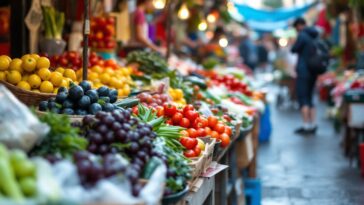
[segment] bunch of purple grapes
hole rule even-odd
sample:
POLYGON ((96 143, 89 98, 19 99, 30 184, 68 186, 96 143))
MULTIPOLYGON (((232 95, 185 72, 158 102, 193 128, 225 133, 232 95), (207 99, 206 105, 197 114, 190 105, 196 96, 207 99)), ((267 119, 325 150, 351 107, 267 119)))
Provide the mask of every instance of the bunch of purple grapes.
POLYGON ((145 165, 151 157, 155 155, 153 148, 153 141, 156 137, 156 134, 152 131, 152 127, 145 123, 140 122, 135 118, 131 116, 131 109, 127 110, 115 110, 110 113, 102 112, 98 112, 95 117, 89 116, 85 116, 83 119, 83 126, 86 131, 86 136, 89 140, 88 151, 95 154, 104 155, 111 153, 124 153, 130 160, 130 165, 124 172, 132 184, 134 197, 138 195, 142 187, 138 182, 139 177, 143 171, 145 165))
POLYGON ((100 158, 86 151, 80 151, 75 153, 73 157, 77 167, 77 169, 82 185, 86 187, 91 187, 95 185, 99 180, 113 176, 122 173, 126 170, 126 166, 125 166, 120 158, 117 154, 109 154, 105 155, 100 158))

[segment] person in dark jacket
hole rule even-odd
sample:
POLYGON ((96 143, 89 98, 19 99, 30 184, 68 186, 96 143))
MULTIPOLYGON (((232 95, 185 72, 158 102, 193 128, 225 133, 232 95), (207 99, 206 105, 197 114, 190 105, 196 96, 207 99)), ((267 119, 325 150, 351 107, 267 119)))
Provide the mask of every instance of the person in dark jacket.
POLYGON ((307 64, 308 60, 310 57, 310 48, 313 43, 314 39, 318 37, 318 32, 315 28, 307 27, 304 18, 299 18, 295 20, 293 25, 298 33, 298 37, 291 50, 294 53, 298 53, 298 61, 296 67, 297 78, 296 81, 296 89, 297 99, 300 107, 301 113, 303 120, 303 126, 295 130, 295 133, 300 134, 314 134, 317 129, 315 122, 315 111, 313 101, 313 94, 317 76, 310 73, 307 64))

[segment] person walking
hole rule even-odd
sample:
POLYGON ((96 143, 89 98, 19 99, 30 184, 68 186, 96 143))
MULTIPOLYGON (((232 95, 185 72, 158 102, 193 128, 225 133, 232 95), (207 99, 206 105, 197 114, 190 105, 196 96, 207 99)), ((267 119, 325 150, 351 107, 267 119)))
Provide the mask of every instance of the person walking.
POLYGON ((310 67, 309 69, 308 63, 310 56, 312 46, 319 33, 315 28, 306 26, 306 22, 303 18, 299 18, 294 21, 293 25, 297 32, 298 32, 298 36, 296 41, 292 47, 291 52, 298 54, 298 61, 296 67, 296 89, 297 99, 299 104, 302 117, 303 121, 303 125, 294 131, 299 134, 315 134, 317 127, 315 123, 315 110, 313 102, 313 94, 317 76, 316 74, 310 72, 310 67))

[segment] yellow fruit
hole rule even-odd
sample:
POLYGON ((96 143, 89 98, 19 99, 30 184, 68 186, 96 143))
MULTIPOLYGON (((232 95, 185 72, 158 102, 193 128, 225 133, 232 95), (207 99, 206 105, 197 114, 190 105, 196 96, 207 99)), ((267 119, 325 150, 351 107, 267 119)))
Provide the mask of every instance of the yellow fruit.
POLYGON ((124 68, 121 68, 120 70, 124 76, 128 76, 130 74, 128 69, 124 68))
POLYGON ((49 79, 51 83, 55 86, 60 86, 62 82, 63 77, 61 73, 57 72, 53 72, 50 74, 50 78, 49 79))
POLYGON ((54 88, 53 93, 56 94, 58 93, 58 89, 60 88, 56 87, 58 88, 54 88))
POLYGON ((22 74, 22 81, 28 81, 29 75, 28 74, 24 74, 23 76, 22 74))
POLYGON ((72 84, 70 83, 74 83, 73 82, 70 78, 64 78, 66 82, 67 88, 72 84))
POLYGON ((4 71, 0 71, 0 80, 6 80, 6 73, 4 71))
POLYGON ((93 80, 98 79, 99 75, 95 72, 90 72, 88 78, 90 81, 95 81, 93 80))
POLYGON ((9 62, 9 57, 4 55, 3 55, 1 56, 0 57, 0 71, 4 71, 8 69, 9 67, 9 66, 11 59, 9 62))
POLYGON ((94 82, 93 85, 94 88, 98 88, 104 85, 99 82, 94 82))
POLYGON ((124 96, 123 91, 123 89, 118 89, 118 96, 120 97, 124 96))
POLYGON ((46 93, 53 93, 53 84, 49 81, 43 81, 40 86, 40 91, 46 93))
POLYGON ((29 55, 37 61, 40 57, 38 54, 31 54, 29 55))
POLYGON ((32 89, 34 89, 39 88, 39 87, 41 84, 41 79, 38 75, 34 74, 33 74, 31 75, 30 75, 28 79, 28 83, 29 83, 32 89))
POLYGON ((6 76, 8 82, 14 85, 15 85, 21 81, 22 77, 19 71, 11 70, 13 71, 8 72, 6 76))
POLYGON ((38 89, 33 89, 30 91, 40 93, 40 90, 38 89))
POLYGON ((22 56, 21 59, 23 61, 27 58, 31 57, 31 55, 30 54, 26 54, 22 56))
POLYGON ((126 96, 130 94, 130 86, 126 84, 125 86, 124 84, 123 90, 123 94, 126 96))
POLYGON ((82 69, 80 69, 76 71, 76 75, 77 79, 82 79, 82 74, 83 76, 82 69))
POLYGON ((103 68, 99 66, 95 65, 97 66, 93 66, 91 69, 92 71, 98 73, 102 73, 103 72, 103 68))
POLYGON ((69 83, 68 80, 64 79, 62 79, 62 81, 59 87, 63 87, 68 88, 69 87, 69 83))
POLYGON ((58 72, 62 74, 63 75, 65 71, 65 69, 61 67, 59 67, 54 71, 57 72, 58 72))
POLYGON ((24 81, 20 81, 17 85, 17 87, 18 87, 25 90, 31 90, 30 84, 28 82, 24 81))
POLYGON ((0 57, 4 56, 5 57, 7 58, 10 63, 12 59, 8 56, 6 55, 1 55, 0 57))
POLYGON ((47 68, 42 68, 40 69, 39 69, 37 73, 39 77, 43 80, 49 80, 51 76, 51 71, 47 68))
POLYGON ((50 62, 48 58, 44 57, 39 57, 37 61, 37 66, 36 64, 37 69, 45 68, 49 68, 50 66, 50 62))
POLYGON ((26 72, 31 72, 35 70, 36 66, 37 63, 35 59, 30 56, 28 57, 24 57, 23 55, 22 60, 22 66, 23 70, 28 71, 26 72))
POLYGON ((77 79, 75 71, 71 69, 65 69, 65 71, 63 75, 65 75, 63 76, 69 78, 73 81, 76 81, 77 79))
POLYGON ((104 73, 109 73, 107 74, 113 75, 114 74, 114 70, 113 69, 108 67, 108 68, 105 69, 104 73))
POLYGON ((112 87, 117 88, 122 88, 123 85, 122 82, 115 77, 111 77, 109 85, 112 87))
POLYGON ((10 63, 9 68, 11 70, 16 70, 22 73, 23 72, 22 65, 22 60, 18 58, 14 58, 10 63))
POLYGON ((103 84, 108 84, 109 83, 111 78, 109 74, 107 73, 103 73, 102 75, 101 73, 100 79, 103 84))

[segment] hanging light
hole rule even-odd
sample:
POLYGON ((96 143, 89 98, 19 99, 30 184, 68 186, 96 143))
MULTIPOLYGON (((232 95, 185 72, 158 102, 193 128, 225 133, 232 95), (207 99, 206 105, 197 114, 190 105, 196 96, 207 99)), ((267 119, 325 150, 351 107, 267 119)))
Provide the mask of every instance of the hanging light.
POLYGON ((208 26, 205 20, 203 19, 198 25, 198 29, 201 31, 205 31, 206 30, 208 26))
POLYGON ((286 47, 288 44, 288 40, 285 38, 280 38, 278 42, 278 44, 282 47, 286 47))
POLYGON ((178 17, 183 20, 185 20, 189 18, 190 14, 190 13, 186 4, 184 2, 180 8, 178 12, 178 17))
POLYGON ((221 37, 219 40, 219 45, 222 47, 227 47, 228 45, 228 41, 226 37, 221 37))
POLYGON ((159 10, 164 8, 166 3, 166 1, 164 0, 153 0, 153 4, 156 9, 160 9, 159 10))
POLYGON ((209 23, 213 23, 216 22, 216 18, 214 14, 210 13, 209 15, 208 13, 207 20, 209 23))

